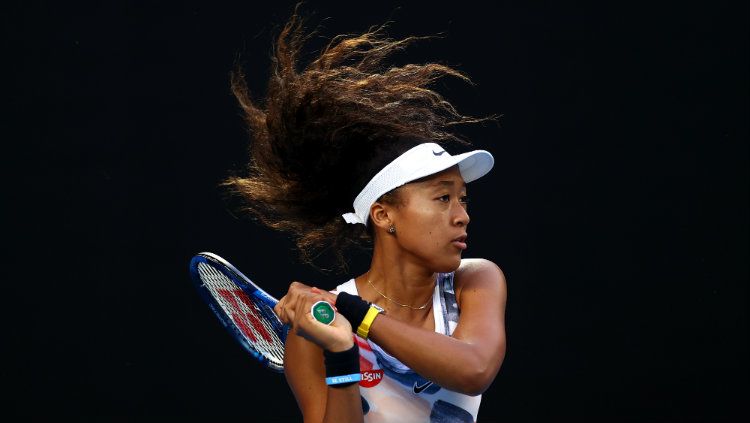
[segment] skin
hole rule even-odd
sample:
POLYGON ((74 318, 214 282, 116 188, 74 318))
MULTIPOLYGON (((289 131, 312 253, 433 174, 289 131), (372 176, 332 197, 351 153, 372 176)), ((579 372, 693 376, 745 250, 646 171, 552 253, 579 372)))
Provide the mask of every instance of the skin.
MULTIPOLYGON (((506 349, 504 318, 506 295, 506 285, 503 273, 494 263, 483 259, 461 259, 462 250, 451 241, 465 234, 469 220, 465 199, 466 187, 457 166, 404 186, 398 189, 399 204, 374 203, 370 211, 370 218, 376 232, 370 271, 354 279, 361 297, 386 309, 386 314, 379 315, 372 324, 369 337, 385 350, 424 377, 446 389, 470 395, 479 395, 487 389, 499 371, 506 349), (436 272, 455 272, 454 285, 461 314, 458 325, 451 337, 434 332, 433 307, 420 310, 401 307, 385 299, 370 286, 368 280, 387 296, 401 303, 417 307, 429 301, 435 286, 436 272), (388 234, 388 228, 395 225, 396 234, 388 234)), ((313 303, 320 300, 336 303, 334 294, 294 281, 275 309, 282 321, 291 324, 294 335, 287 338, 285 357, 285 375, 299 405, 306 423, 331 422, 362 422, 363 418, 358 384, 342 388, 326 386, 322 350, 343 351, 353 347, 351 324, 339 313, 330 327, 315 321, 309 311, 313 303)))

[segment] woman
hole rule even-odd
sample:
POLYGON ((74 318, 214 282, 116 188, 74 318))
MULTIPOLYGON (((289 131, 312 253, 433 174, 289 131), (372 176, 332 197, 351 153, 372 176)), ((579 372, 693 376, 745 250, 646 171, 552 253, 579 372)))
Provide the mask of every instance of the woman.
POLYGON ((480 150, 452 156, 442 146, 467 144, 449 130, 453 125, 483 121, 462 115, 428 86, 443 75, 469 80, 453 68, 435 64, 384 67, 384 59, 415 39, 385 40, 380 29, 357 36, 334 38, 316 59, 299 72, 296 61, 305 37, 295 14, 278 37, 265 105, 261 108, 251 100, 241 73, 233 74, 232 87, 245 113, 252 137, 249 176, 229 178, 227 185, 247 199, 247 210, 268 226, 295 234, 303 258, 310 260, 322 251, 333 252, 345 268, 344 253, 352 245, 372 244, 372 261, 368 270, 330 292, 294 281, 275 309, 281 320, 293 326, 286 343, 285 374, 306 422, 453 422, 476 421, 481 395, 495 378, 505 354, 504 312, 506 295, 505 280, 498 266, 484 259, 460 259, 466 246, 467 226, 466 184, 486 174, 494 164, 491 154, 480 150), (336 319, 329 326, 314 320, 310 310, 320 300, 336 305, 336 319))

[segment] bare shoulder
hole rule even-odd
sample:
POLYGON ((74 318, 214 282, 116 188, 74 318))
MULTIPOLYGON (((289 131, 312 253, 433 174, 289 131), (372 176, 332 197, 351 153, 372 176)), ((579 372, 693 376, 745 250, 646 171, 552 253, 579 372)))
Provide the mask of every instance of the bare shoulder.
POLYGON ((489 260, 480 258, 473 258, 469 259, 462 259, 458 269, 455 272, 455 281, 456 285, 462 285, 467 283, 471 283, 476 280, 491 280, 501 283, 505 283, 505 278, 501 269, 493 262, 489 260))
POLYGON ((506 282, 504 274, 500 268, 493 262, 489 260, 480 258, 473 258, 469 259, 462 259, 459 268, 455 271, 454 284, 457 299, 460 303, 462 291, 480 291, 484 293, 494 293, 504 298, 506 294, 506 282))

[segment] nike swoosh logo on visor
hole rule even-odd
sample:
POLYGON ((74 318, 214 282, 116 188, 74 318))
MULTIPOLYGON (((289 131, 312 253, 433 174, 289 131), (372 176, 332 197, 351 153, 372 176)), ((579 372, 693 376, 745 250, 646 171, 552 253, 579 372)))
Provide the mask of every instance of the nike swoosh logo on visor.
POLYGON ((435 156, 439 156, 443 154, 444 152, 445 154, 445 151, 435 152, 437 151, 432 151, 432 152, 435 156))
POLYGON ((433 384, 433 383, 429 381, 419 386, 417 382, 414 383, 413 387, 413 391, 416 395, 420 393, 433 384))

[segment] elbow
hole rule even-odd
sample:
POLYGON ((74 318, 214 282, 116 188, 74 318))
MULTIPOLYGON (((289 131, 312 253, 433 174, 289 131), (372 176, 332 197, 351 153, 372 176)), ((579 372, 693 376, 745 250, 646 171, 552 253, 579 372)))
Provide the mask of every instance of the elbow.
POLYGON ((486 391, 492 383, 500 367, 498 367, 488 365, 468 366, 462 374, 456 391, 466 395, 473 396, 480 395, 486 391))
POLYGON ((480 371, 476 369, 468 369, 462 376, 455 390, 460 393, 471 396, 481 395, 490 385, 493 379, 493 378, 487 376, 485 372, 480 371))
POLYGON ((498 373, 504 358, 504 347, 503 352, 498 362, 494 362, 494 360, 480 359, 469 361, 460 373, 460 379, 456 391, 471 396, 475 396, 483 394, 491 385, 498 373))
POLYGON ((487 387, 483 388, 477 385, 478 386, 467 386, 466 389, 457 392, 470 396, 477 396, 483 394, 487 387))

